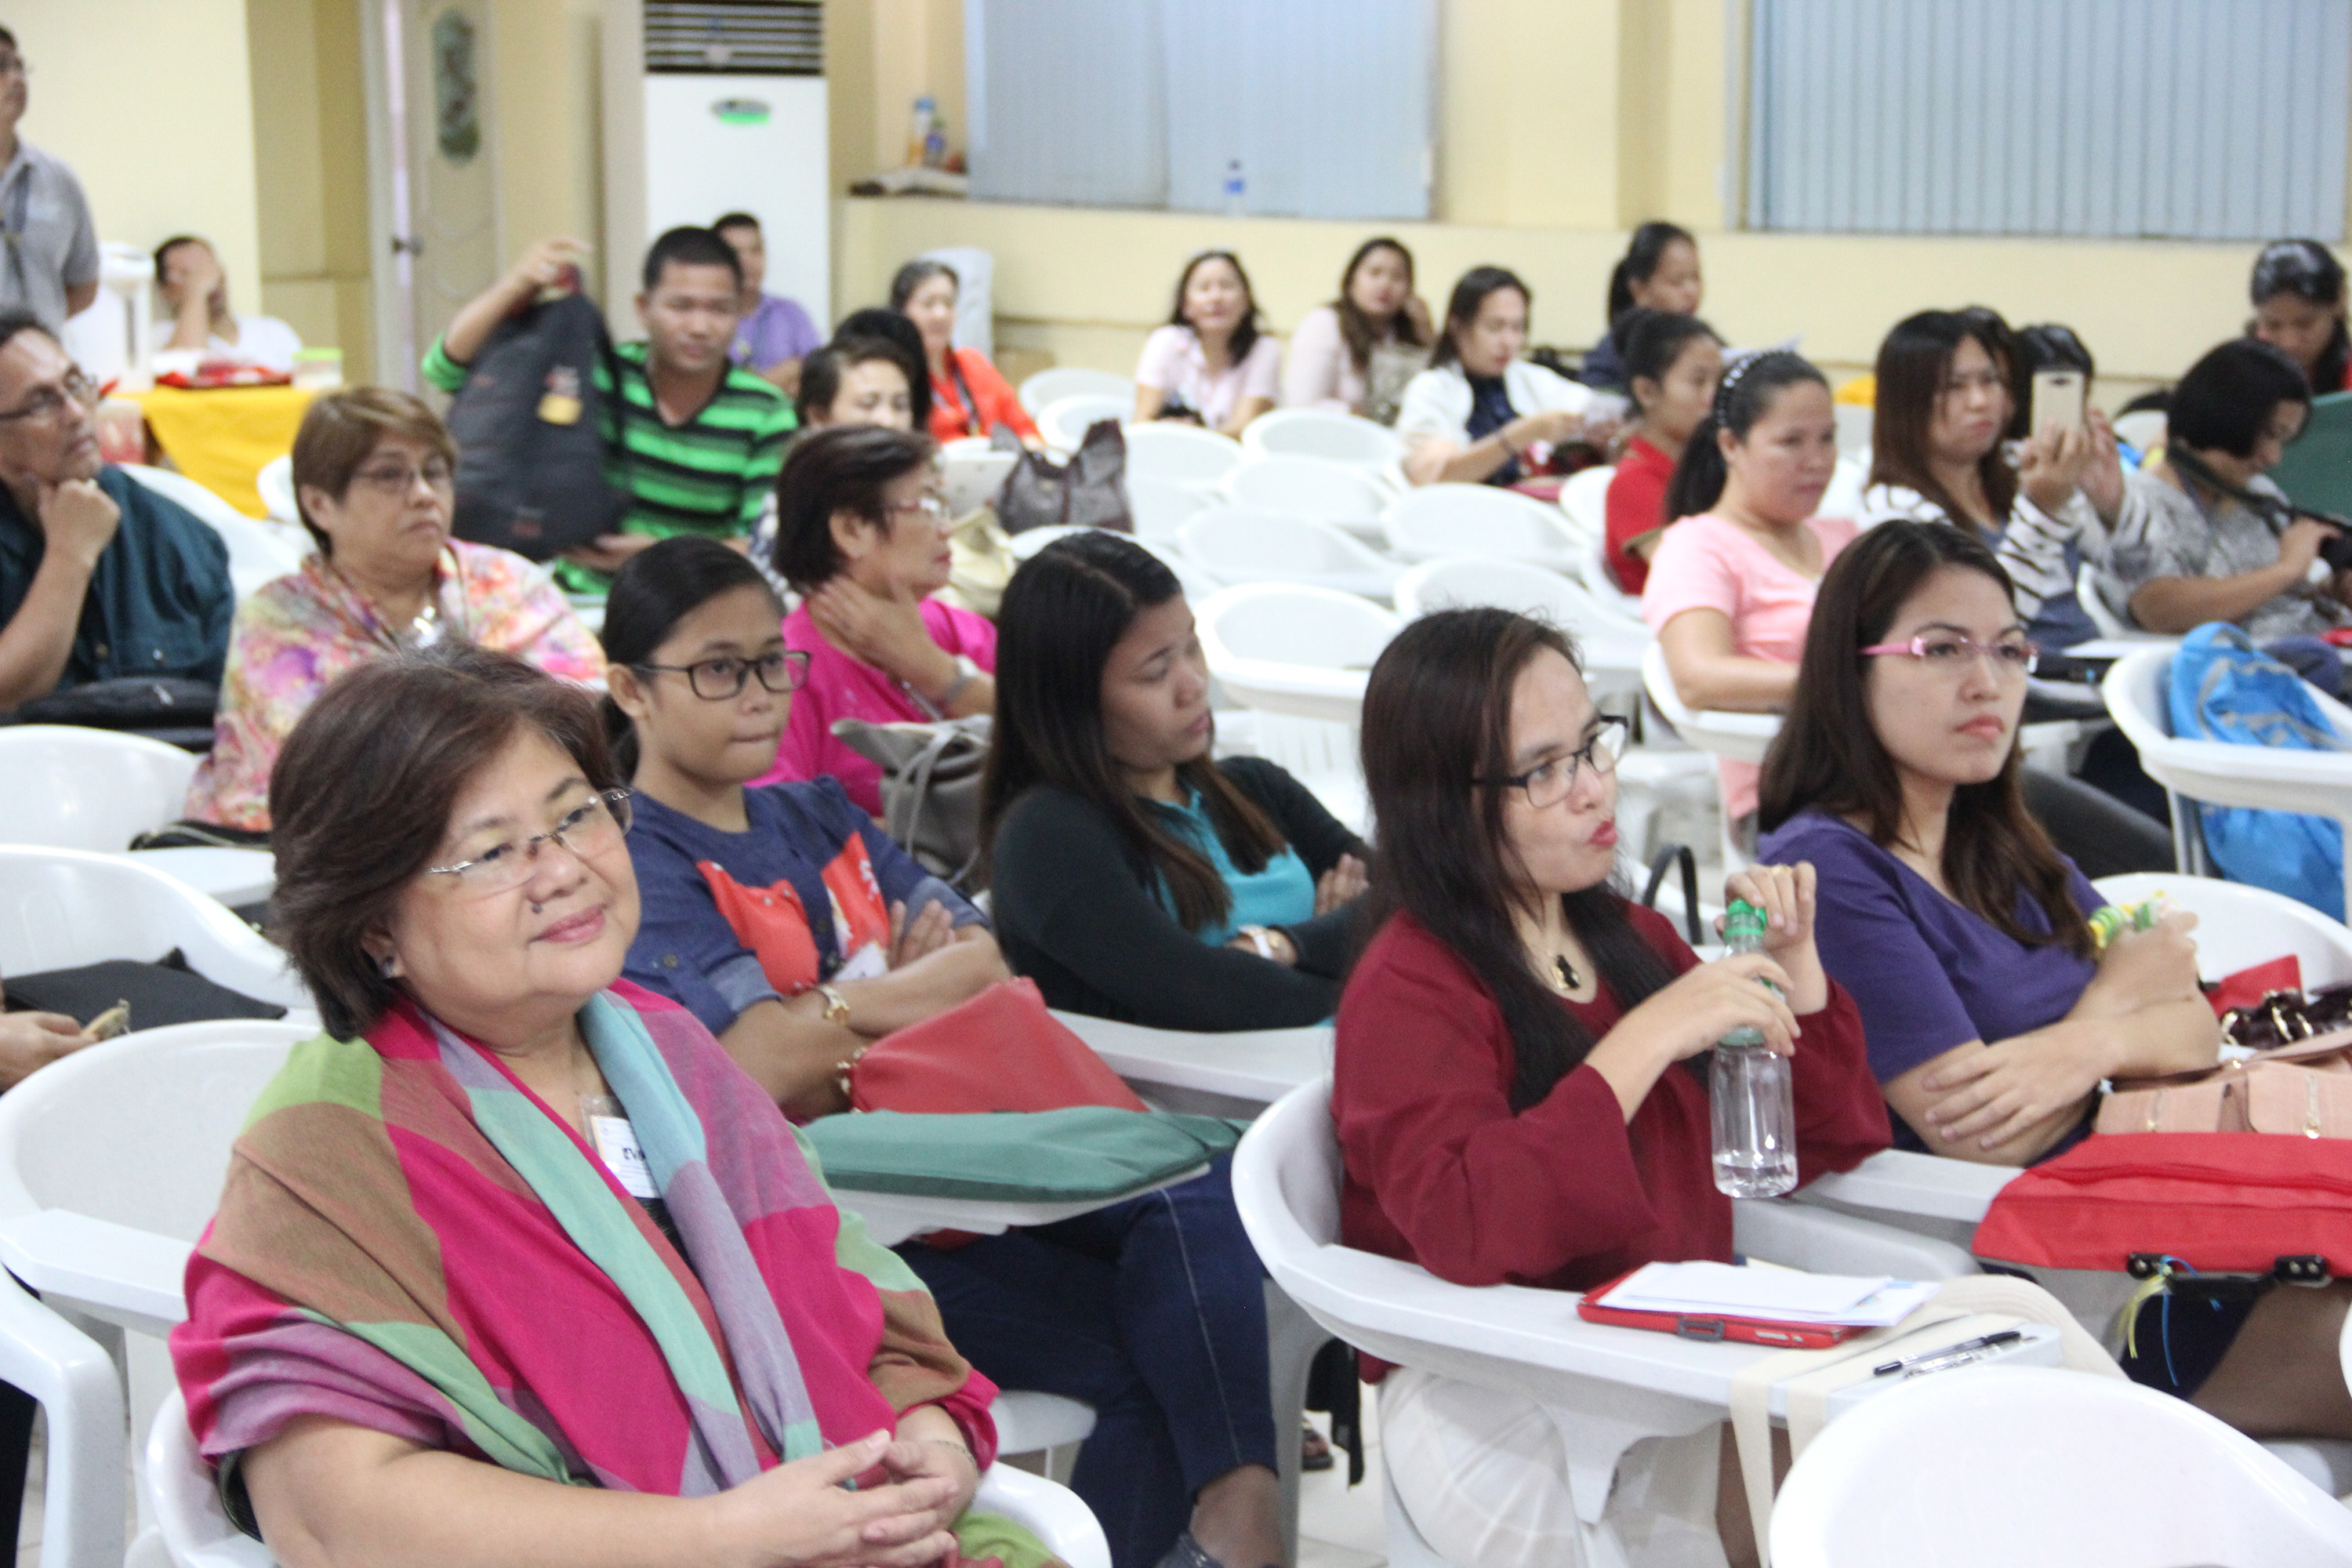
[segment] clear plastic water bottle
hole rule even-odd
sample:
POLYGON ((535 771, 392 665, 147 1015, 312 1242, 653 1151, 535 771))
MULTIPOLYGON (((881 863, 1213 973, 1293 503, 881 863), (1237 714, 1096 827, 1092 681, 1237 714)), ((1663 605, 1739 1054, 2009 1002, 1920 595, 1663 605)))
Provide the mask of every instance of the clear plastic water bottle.
MULTIPOLYGON (((1717 1189, 1735 1198, 1770 1198, 1795 1189, 1798 1179, 1790 1059, 1769 1049, 1760 1030, 1743 1026, 1727 1033, 1714 1047, 1710 1090, 1715 1177, 1717 1189)), ((1766 926, 1764 910, 1744 900, 1733 900, 1726 915, 1725 947, 1733 954, 1761 950, 1766 926)))
POLYGON ((1223 187, 1226 216, 1235 217, 1244 216, 1246 190, 1242 161, 1238 158, 1228 160, 1223 187))

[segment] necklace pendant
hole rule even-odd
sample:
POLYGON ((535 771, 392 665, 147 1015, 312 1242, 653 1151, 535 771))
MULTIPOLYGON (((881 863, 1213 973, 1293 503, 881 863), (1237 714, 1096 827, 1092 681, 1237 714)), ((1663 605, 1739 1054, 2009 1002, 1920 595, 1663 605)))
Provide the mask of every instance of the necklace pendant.
POLYGON ((1580 976, 1566 956, 1556 954, 1551 962, 1555 988, 1564 994, 1571 993, 1580 987, 1580 976))

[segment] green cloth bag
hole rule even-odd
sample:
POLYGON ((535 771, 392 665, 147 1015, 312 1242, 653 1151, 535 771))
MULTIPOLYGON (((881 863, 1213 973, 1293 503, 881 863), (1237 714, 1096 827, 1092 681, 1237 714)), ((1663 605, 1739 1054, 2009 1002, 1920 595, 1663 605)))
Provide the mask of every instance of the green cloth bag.
POLYGON ((1013 1202, 1101 1202, 1138 1193, 1204 1163, 1236 1144, 1244 1126, 1225 1119, 1102 1107, 1079 1107, 1038 1112, 937 1114, 888 1111, 850 1112, 821 1118, 801 1130, 818 1152, 828 1184, 844 1191, 1013 1202))

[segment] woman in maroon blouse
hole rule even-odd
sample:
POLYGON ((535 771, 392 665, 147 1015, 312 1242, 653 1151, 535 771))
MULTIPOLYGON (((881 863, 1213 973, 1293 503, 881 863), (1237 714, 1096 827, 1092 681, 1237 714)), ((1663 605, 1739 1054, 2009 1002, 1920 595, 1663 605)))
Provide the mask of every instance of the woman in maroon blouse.
MULTIPOLYGON (((1341 1234, 1347 1245, 1414 1261, 1453 1283, 1587 1289, 1650 1260, 1731 1259, 1731 1203, 1713 1186, 1704 1053, 1734 1026, 1753 1026, 1792 1061, 1801 1180, 1853 1166, 1890 1141, 1853 1001, 1825 977, 1814 949, 1812 868, 1751 867, 1727 888, 1769 912, 1766 951, 1702 965, 1664 920, 1614 891, 1616 762, 1623 721, 1597 713, 1563 633, 1506 610, 1446 610, 1413 623, 1385 649, 1370 678, 1363 719, 1365 779, 1380 832, 1379 928, 1352 972, 1339 1011, 1333 1109, 1346 1163, 1341 1234)), ((1394 1484, 1433 1547, 1464 1565, 1579 1563, 1584 1550, 1549 1415, 1528 1402, 1400 1368, 1383 1382, 1381 1416, 1394 1484)), ((1626 1456, 1605 1524, 1660 1545, 1663 1531, 1707 1529, 1717 1501, 1717 1435, 1643 1442, 1626 1456)), ((1735 1559, 1750 1552, 1734 1479, 1723 1491, 1735 1559)))

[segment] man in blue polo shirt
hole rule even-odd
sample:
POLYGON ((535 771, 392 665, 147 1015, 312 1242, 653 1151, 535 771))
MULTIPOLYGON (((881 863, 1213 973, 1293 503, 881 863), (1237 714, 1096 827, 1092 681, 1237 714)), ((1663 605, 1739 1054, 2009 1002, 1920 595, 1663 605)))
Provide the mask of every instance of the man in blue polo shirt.
POLYGON ((79 684, 128 676, 182 677, 216 686, 221 679, 235 603, 225 545, 217 532, 185 510, 101 461, 95 416, 95 388, 56 340, 28 310, 0 310, 0 711, 79 684))

